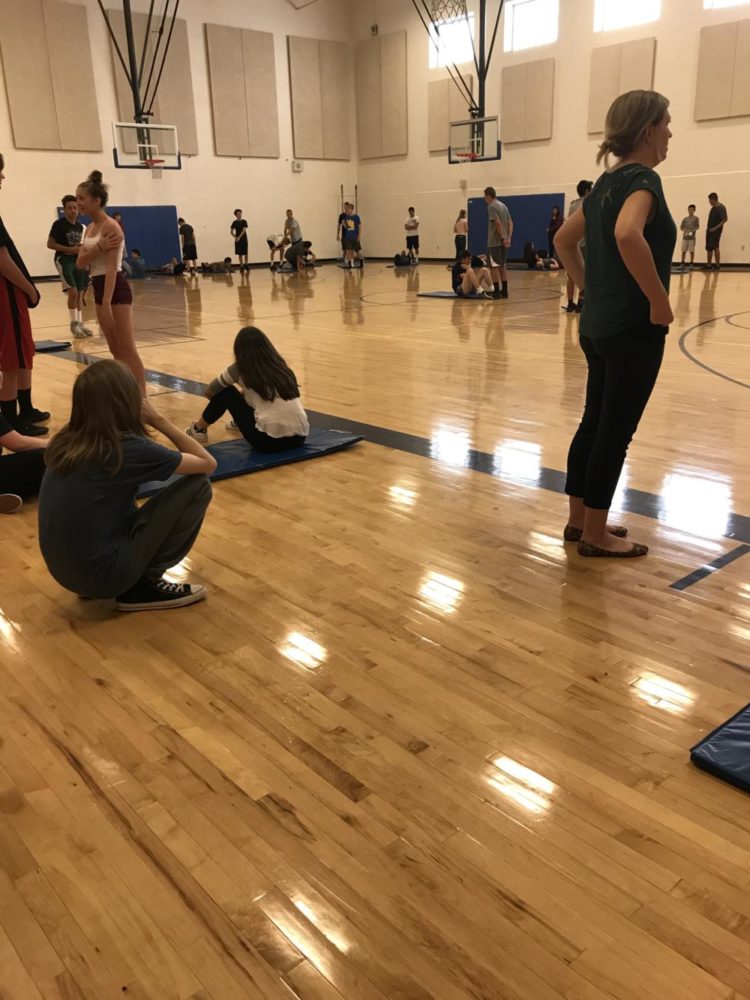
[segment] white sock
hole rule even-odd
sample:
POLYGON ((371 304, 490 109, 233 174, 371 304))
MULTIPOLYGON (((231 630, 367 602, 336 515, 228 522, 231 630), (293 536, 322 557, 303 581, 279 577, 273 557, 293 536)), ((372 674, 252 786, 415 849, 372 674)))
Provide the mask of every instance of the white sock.
POLYGON ((70 322, 74 322, 78 321, 77 309, 69 309, 69 312, 70 322))
POLYGON ((81 322, 82 320, 82 313, 80 308, 75 309, 75 318, 77 322, 81 322))

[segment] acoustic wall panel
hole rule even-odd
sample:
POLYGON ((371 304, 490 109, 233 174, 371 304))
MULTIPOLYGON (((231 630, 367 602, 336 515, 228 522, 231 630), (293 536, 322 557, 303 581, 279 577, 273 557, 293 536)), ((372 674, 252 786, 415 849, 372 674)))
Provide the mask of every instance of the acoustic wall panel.
MULTIPOLYGON (((190 56, 186 20, 178 18, 175 22, 161 78, 153 105, 152 121, 157 124, 176 125, 181 154, 194 155, 198 153, 198 144, 190 56)), ((158 22, 154 17, 151 23, 140 95, 144 100, 156 82, 164 51, 165 35, 157 52, 156 47, 158 22), (150 69, 155 51, 158 59, 152 74, 150 69), (152 85, 147 87, 150 76, 152 85)), ((118 111, 120 121, 132 121, 134 116, 132 92, 113 44, 111 43, 118 111)), ((148 25, 147 14, 134 12, 132 16, 136 52, 140 58, 148 25)), ((122 54, 127 58, 125 28, 122 10, 107 11, 122 54)))
POLYGON ((750 115, 750 20, 744 20, 737 23, 737 34, 734 64, 734 72, 730 110, 730 117, 750 115))
POLYGON ((102 149, 85 7, 60 3, 53 0, 44 5, 41 0, 0 0, 0 42, 14 143, 17 148, 98 151, 102 149), (76 75, 70 72, 70 52, 75 51, 76 75))
MULTIPOLYGON (((450 122, 465 120, 470 117, 467 98, 449 77, 432 81, 428 82, 428 151, 433 152, 442 152, 448 150, 450 143, 450 122)), ((464 80, 473 94, 473 76, 464 74, 464 80)))
POLYGON ((346 43, 288 36, 288 47, 294 147, 295 156, 303 158, 348 160, 351 156, 348 99, 350 89, 348 49, 346 43))
POLYGON ((596 48, 592 51, 589 96, 588 133, 603 133, 607 111, 614 99, 621 94, 634 89, 653 89, 656 46, 656 38, 650 37, 629 42, 596 48))
POLYGON ((246 107, 250 150, 250 156, 260 158, 278 158, 280 154, 279 128, 274 39, 273 33, 242 29, 246 107))
POLYGON ((502 73, 500 138, 505 143, 546 140, 552 138, 554 86, 554 58, 503 67, 502 73))
POLYGON ((357 93, 359 158, 401 155, 408 153, 407 93, 406 32, 397 32, 357 43, 355 57, 357 93))
POLYGON ((215 152, 218 156, 259 157, 278 158, 280 154, 274 46, 273 34, 269 33, 206 23, 205 28, 209 69, 215 152))

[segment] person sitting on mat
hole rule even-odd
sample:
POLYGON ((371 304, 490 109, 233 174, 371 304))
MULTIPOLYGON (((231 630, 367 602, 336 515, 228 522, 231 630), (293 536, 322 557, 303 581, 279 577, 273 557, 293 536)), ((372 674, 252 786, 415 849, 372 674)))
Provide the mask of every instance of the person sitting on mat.
MULTIPOLYGON (((48 443, 48 438, 31 437, 18 433, 0 412, 0 513, 14 513, 21 509, 23 500, 37 495, 44 475, 44 451, 48 443), (5 449, 12 454, 2 454, 5 449)), ((0 388, 3 380, 2 372, 0 372, 0 388)))
POLYGON ((481 266, 474 268, 474 260, 470 252, 466 250, 461 253, 459 258, 452 267, 452 289, 458 297, 472 297, 487 298, 492 297, 492 282, 489 268, 481 266))
POLYGON ((208 439, 208 427, 229 411, 237 428, 252 447, 261 452, 278 452, 302 446, 309 432, 309 423, 300 399, 299 387, 295 375, 260 329, 249 325, 240 330, 234 341, 234 363, 211 382, 206 391, 209 402, 200 418, 188 427, 186 433, 204 445, 208 439))
POLYGON ((70 421, 51 441, 46 451, 46 470, 39 497, 39 538, 42 555, 52 576, 61 586, 83 597, 98 599, 114 598, 117 610, 134 611, 182 607, 202 599, 207 592, 203 585, 169 582, 163 574, 185 558, 194 545, 213 492, 208 477, 216 468, 216 460, 198 443, 169 422, 146 400, 132 371, 121 362, 105 359, 83 370, 74 383, 70 421), (138 509, 134 502, 143 483, 167 480, 177 472, 181 476, 138 509), (173 450, 149 439, 148 425, 163 434, 174 446, 173 450))

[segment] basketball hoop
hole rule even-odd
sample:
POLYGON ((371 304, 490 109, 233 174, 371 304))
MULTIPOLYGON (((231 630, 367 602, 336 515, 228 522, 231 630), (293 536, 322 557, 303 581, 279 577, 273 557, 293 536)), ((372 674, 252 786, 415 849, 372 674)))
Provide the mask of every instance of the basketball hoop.
POLYGON ((431 17, 433 22, 447 21, 462 18, 468 18, 467 5, 467 0, 432 0, 431 7, 431 17))
POLYGON ((151 169, 153 180, 161 179, 164 161, 164 159, 147 159, 142 161, 144 167, 151 169))
POLYGON ((480 158, 479 157, 478 154, 473 152, 456 152, 453 154, 457 160, 461 161, 472 162, 480 158))

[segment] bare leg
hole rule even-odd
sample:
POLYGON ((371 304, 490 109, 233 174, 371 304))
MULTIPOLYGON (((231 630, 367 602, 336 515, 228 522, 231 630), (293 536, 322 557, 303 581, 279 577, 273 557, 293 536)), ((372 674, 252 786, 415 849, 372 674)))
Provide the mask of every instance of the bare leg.
POLYGON ((717 268, 720 266, 721 260, 721 253, 719 248, 717 248, 714 253, 715 255, 715 260, 717 268))
POLYGON ((3 381, 0 390, 0 400, 5 401, 16 400, 19 384, 18 376, 19 374, 19 369, 6 369, 3 373, 3 381))
POLYGON ((97 305, 97 319, 104 334, 113 357, 127 365, 131 370, 139 383, 143 396, 146 394, 145 376, 144 367, 136 346, 132 325, 132 307, 128 305, 114 305, 111 310, 115 320, 113 328, 102 322, 101 308, 97 305))
MULTIPOLYGON (((585 508, 583 498, 569 495, 569 509, 568 526, 582 531, 586 523, 587 509, 585 508)), ((620 530, 617 526, 607 524, 605 529, 609 532, 620 530)))
POLYGON ((467 268, 464 273, 462 281, 462 292, 467 295, 474 291, 479 291, 479 280, 472 268, 467 268))

